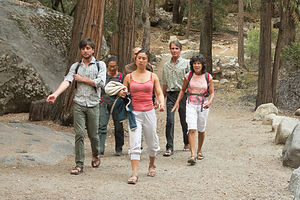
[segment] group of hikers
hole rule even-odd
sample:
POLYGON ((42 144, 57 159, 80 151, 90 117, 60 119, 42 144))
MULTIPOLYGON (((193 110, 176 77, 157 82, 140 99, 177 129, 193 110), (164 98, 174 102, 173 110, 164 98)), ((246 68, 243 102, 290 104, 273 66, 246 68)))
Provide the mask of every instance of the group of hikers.
POLYGON ((82 58, 80 62, 74 63, 55 92, 48 96, 46 101, 53 104, 58 96, 62 93, 75 81, 76 87, 73 110, 75 138, 75 166, 70 173, 76 175, 83 173, 84 159, 84 138, 86 129, 91 143, 92 155, 91 167, 96 168, 100 166, 100 155, 104 155, 108 121, 111 113, 115 129, 115 156, 121 156, 124 143, 124 133, 122 121, 128 116, 129 122, 128 126, 130 147, 129 152, 132 170, 132 174, 128 180, 128 184, 135 184, 138 180, 138 170, 142 149, 142 140, 145 140, 149 156, 149 166, 147 175, 152 177, 156 176, 155 159, 160 148, 157 132, 157 121, 155 112, 157 108, 160 112, 167 111, 166 129, 166 150, 162 156, 172 156, 174 152, 174 112, 178 110, 182 129, 184 145, 183 150, 192 152, 187 162, 192 165, 196 164, 196 160, 203 160, 202 147, 205 136, 206 123, 210 107, 214 97, 214 91, 213 78, 206 70, 205 58, 201 55, 193 56, 190 61, 181 57, 182 44, 177 40, 169 42, 169 47, 172 58, 163 65, 162 88, 158 77, 154 72, 149 60, 150 56, 148 51, 139 47, 134 48, 132 54, 133 63, 126 65, 122 74, 119 70, 117 57, 109 57, 106 63, 94 59, 95 42, 88 38, 80 41, 79 46, 82 58), (198 147, 196 153, 195 146, 196 141, 195 135, 198 131, 198 147))

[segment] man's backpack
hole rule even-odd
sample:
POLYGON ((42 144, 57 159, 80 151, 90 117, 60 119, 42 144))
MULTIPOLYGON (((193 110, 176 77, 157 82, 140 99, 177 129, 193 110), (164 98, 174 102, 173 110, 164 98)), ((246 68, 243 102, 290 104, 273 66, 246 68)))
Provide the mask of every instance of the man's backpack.
MULTIPOLYGON (((82 61, 78 62, 76 67, 75 70, 75 74, 79 73, 78 72, 79 66, 80 66, 82 62, 80 62, 82 61)), ((100 70, 100 66, 98 60, 96 60, 97 71, 98 69, 97 73, 97 75, 100 70)), ((75 87, 77 90, 77 80, 75 83, 75 87)), ((97 92, 97 88, 95 87, 94 87, 96 92, 97 92)))

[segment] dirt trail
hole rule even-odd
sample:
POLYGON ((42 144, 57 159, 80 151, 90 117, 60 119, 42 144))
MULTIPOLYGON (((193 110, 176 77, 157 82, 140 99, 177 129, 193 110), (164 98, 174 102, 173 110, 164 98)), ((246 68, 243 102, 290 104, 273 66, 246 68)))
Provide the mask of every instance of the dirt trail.
MULTIPOLYGON (((292 169, 283 167, 280 159, 282 147, 274 144, 275 134, 270 132, 271 127, 262 125, 258 122, 252 121, 253 112, 251 107, 247 107, 237 101, 232 101, 227 91, 217 89, 215 100, 208 119, 207 135, 203 149, 205 159, 197 162, 196 166, 187 166, 187 159, 190 153, 182 151, 183 146, 181 130, 178 119, 178 114, 176 114, 175 143, 175 154, 167 158, 162 156, 166 141, 164 131, 166 113, 158 113, 158 133, 160 141, 161 151, 157 158, 157 176, 153 178, 146 176, 148 165, 147 151, 143 152, 139 170, 139 181, 137 185, 128 185, 126 181, 132 172, 128 155, 114 157, 114 140, 112 136, 107 138, 107 145, 105 154, 102 158, 102 166, 98 169, 93 169, 90 165, 91 159, 89 141, 86 139, 86 154, 84 174, 72 177, 69 173, 74 164, 74 156, 71 156, 54 166, 43 165, 27 166, 18 165, 14 166, 7 166, 0 164, 1 175, 0 184, 0 193, 1 199, 161 199, 165 198, 172 199, 229 199, 278 199, 285 200, 293 198, 287 189, 292 169)), ((128 135, 125 139, 124 154, 128 149, 128 135)), ((160 74, 164 59, 158 66, 156 70, 160 74)))

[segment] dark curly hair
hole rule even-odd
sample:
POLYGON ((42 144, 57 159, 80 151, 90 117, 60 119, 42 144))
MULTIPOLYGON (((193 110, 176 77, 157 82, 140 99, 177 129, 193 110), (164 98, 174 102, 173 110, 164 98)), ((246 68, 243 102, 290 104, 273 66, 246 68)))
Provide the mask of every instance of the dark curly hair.
POLYGON ((195 72, 193 66, 194 63, 198 61, 199 62, 202 64, 201 74, 204 74, 206 71, 206 61, 203 55, 202 54, 198 54, 200 55, 194 56, 190 59, 190 70, 193 74, 195 72))

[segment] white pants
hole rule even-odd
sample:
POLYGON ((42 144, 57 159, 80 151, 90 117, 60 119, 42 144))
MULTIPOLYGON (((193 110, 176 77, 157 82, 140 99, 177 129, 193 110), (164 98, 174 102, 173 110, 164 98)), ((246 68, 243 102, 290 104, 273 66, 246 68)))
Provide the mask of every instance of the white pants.
POLYGON ((129 127, 129 139, 130 147, 129 152, 131 161, 132 160, 140 160, 141 152, 141 140, 142 132, 143 132, 147 146, 147 149, 150 157, 156 157, 157 152, 160 150, 159 144, 159 140, 156 131, 157 125, 157 121, 155 113, 155 109, 145 112, 133 111, 134 115, 135 113, 137 127, 135 130, 131 131, 129 127))
POLYGON ((201 105, 198 105, 190 103, 187 102, 186 107, 186 121, 188 125, 188 130, 196 130, 199 132, 205 132, 207 119, 209 112, 209 107, 208 109, 204 109, 204 107, 202 113, 201 110, 201 105))

